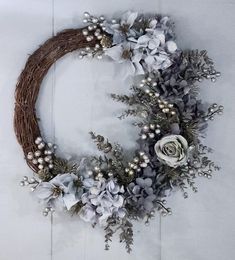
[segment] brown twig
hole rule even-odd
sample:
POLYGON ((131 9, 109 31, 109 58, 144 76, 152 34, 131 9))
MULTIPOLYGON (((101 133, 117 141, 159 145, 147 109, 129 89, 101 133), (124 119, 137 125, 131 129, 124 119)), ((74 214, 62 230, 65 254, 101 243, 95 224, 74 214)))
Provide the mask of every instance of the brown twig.
POLYGON ((16 136, 19 143, 21 145, 27 161, 27 163, 31 169, 37 172, 37 168, 26 156, 30 152, 34 152, 38 149, 35 143, 35 139, 41 135, 37 119, 37 115, 35 107, 41 84, 50 67, 59 59, 66 54, 86 47, 86 46, 93 47, 95 46, 97 39, 88 43, 82 34, 82 29, 69 29, 59 33, 55 36, 49 39, 41 46, 29 57, 16 85, 15 98, 15 103, 14 126, 16 136))

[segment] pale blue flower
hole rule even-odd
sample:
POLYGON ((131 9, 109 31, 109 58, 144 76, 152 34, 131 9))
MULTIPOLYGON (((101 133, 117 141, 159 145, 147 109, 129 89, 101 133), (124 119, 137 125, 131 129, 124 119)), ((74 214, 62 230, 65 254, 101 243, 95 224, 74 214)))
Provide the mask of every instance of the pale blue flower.
POLYGON ((35 191, 35 195, 41 200, 45 201, 46 203, 55 205, 57 207, 62 208, 65 206, 68 210, 80 200, 82 192, 82 190, 78 191, 76 186, 75 186, 74 182, 78 180, 78 177, 76 175, 68 173, 64 173, 66 174, 62 174, 58 175, 48 182, 41 182, 37 187, 35 191))
POLYGON ((123 43, 122 43, 107 49, 104 53, 116 62, 121 64, 120 69, 120 74, 123 78, 127 78, 128 76, 144 74, 144 71, 142 66, 140 62, 142 58, 142 54, 139 52, 134 50, 133 43, 129 42, 125 42, 123 43))
POLYGON ((105 31, 113 36, 113 43, 114 45, 119 44, 127 40, 127 38, 131 36, 135 36, 136 34, 132 27, 135 21, 138 16, 138 14, 137 12, 133 12, 129 11, 125 13, 122 16, 121 20, 119 22, 112 24, 114 23, 105 22, 104 25, 106 29, 105 30, 105 31))
POLYGON ((104 50, 104 54, 113 59, 116 63, 120 63, 120 76, 125 77, 144 74, 147 72, 152 73, 150 72, 166 69, 172 65, 173 54, 177 51, 177 46, 175 42, 171 23, 169 17, 165 16, 160 19, 154 17, 150 19, 147 28, 136 26, 140 21, 141 17, 138 18, 138 12, 128 12, 124 13, 121 19, 115 22, 110 22, 106 21, 104 24, 106 32, 112 36, 113 43, 112 47, 104 50))
POLYGON ((114 215, 118 217, 123 218, 125 215, 124 202, 124 198, 122 194, 124 192, 124 188, 119 186, 115 179, 105 180, 103 177, 98 180, 93 180, 87 179, 82 182, 86 191, 82 196, 82 202, 84 205, 80 213, 80 217, 85 221, 90 222, 93 224, 98 222, 101 226, 105 225, 108 218, 114 215))
POLYGON ((128 203, 129 203, 135 207, 137 207, 142 210, 149 212, 154 209, 154 201, 156 200, 156 196, 153 191, 152 185, 153 183, 151 178, 138 178, 135 180, 136 181, 129 184, 128 189, 129 196, 128 197, 128 203))

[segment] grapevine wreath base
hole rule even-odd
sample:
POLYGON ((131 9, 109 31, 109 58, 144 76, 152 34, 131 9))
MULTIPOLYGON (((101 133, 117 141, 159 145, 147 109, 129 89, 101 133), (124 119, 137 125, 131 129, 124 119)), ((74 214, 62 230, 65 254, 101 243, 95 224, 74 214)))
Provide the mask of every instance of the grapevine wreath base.
POLYGON ((223 111, 223 107, 216 104, 207 105, 198 99, 199 90, 198 85, 203 79, 210 79, 213 83, 220 74, 215 70, 212 61, 207 55, 207 51, 189 50, 180 50, 176 45, 172 22, 167 16, 153 15, 144 16, 130 11, 123 14, 122 18, 107 20, 104 16, 96 17, 86 12, 84 16, 84 21, 87 25, 82 29, 71 29, 61 32, 48 40, 30 56, 18 80, 15 97, 16 101, 14 121, 16 135, 25 155, 26 161, 35 174, 32 178, 24 177, 20 184, 24 186, 29 186, 37 198, 45 204, 43 214, 46 216, 55 210, 66 210, 70 213, 79 215, 81 219, 94 225, 98 224, 104 228, 106 249, 108 249, 113 233, 118 232, 120 236, 120 241, 125 243, 127 251, 130 252, 133 241, 132 221, 144 219, 147 223, 158 210, 163 215, 171 214, 171 209, 167 207, 165 198, 175 190, 181 190, 185 199, 188 195, 186 189, 190 187, 195 193, 197 190, 194 181, 197 176, 211 178, 213 171, 220 169, 209 159, 208 154, 213 150, 203 145, 201 141, 205 134, 208 122, 223 111), (78 162, 70 161, 58 157, 55 152, 56 146, 43 140, 38 124, 35 106, 41 83, 52 64, 66 54, 76 50, 80 51, 79 57, 95 57, 99 59, 105 57, 122 65, 121 77, 127 77, 131 76, 135 79, 129 95, 110 95, 114 100, 125 103, 128 107, 120 117, 122 119, 128 116, 137 117, 134 126, 139 128, 139 137, 137 141, 139 147, 138 151, 123 151, 120 144, 112 144, 102 136, 91 132, 91 137, 101 152, 100 156, 82 157, 78 162))

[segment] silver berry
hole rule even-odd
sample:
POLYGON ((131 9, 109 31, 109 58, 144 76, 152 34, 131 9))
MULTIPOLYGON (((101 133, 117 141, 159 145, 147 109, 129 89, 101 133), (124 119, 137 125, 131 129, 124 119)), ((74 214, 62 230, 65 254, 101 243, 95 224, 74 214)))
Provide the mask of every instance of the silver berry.
POLYGON ((39 157, 41 155, 41 151, 38 150, 33 154, 37 157, 39 157))
POLYGON ((89 18, 90 17, 90 13, 88 12, 84 12, 84 14, 83 14, 85 18, 89 18))
POLYGON ((35 141, 35 144, 40 144, 42 142, 42 138, 41 137, 37 137, 35 141))

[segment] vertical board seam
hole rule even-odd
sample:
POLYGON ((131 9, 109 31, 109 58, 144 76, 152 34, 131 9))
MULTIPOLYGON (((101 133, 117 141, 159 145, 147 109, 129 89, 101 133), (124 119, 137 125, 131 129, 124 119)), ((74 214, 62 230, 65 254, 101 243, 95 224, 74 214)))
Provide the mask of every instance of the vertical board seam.
MULTIPOLYGON (((55 119, 54 108, 55 90, 55 74, 56 66, 57 65, 53 64, 52 71, 52 82, 51 101, 51 139, 52 137, 54 144, 55 142, 55 119)), ((53 211, 51 214, 51 220, 50 226, 51 224, 50 232, 51 230, 50 235, 51 245, 50 256, 51 260, 53 260, 53 211)), ((55 26, 54 7, 54 0, 52 0, 51 5, 51 14, 52 18, 51 20, 52 32, 52 36, 55 36, 55 26)))
MULTIPOLYGON (((162 260, 162 220, 161 216, 162 217, 160 213, 159 228, 159 252, 160 250, 159 255, 160 260, 162 260)), ((162 13, 162 0, 158 0, 158 7, 159 9, 158 11, 161 15, 162 13)))

